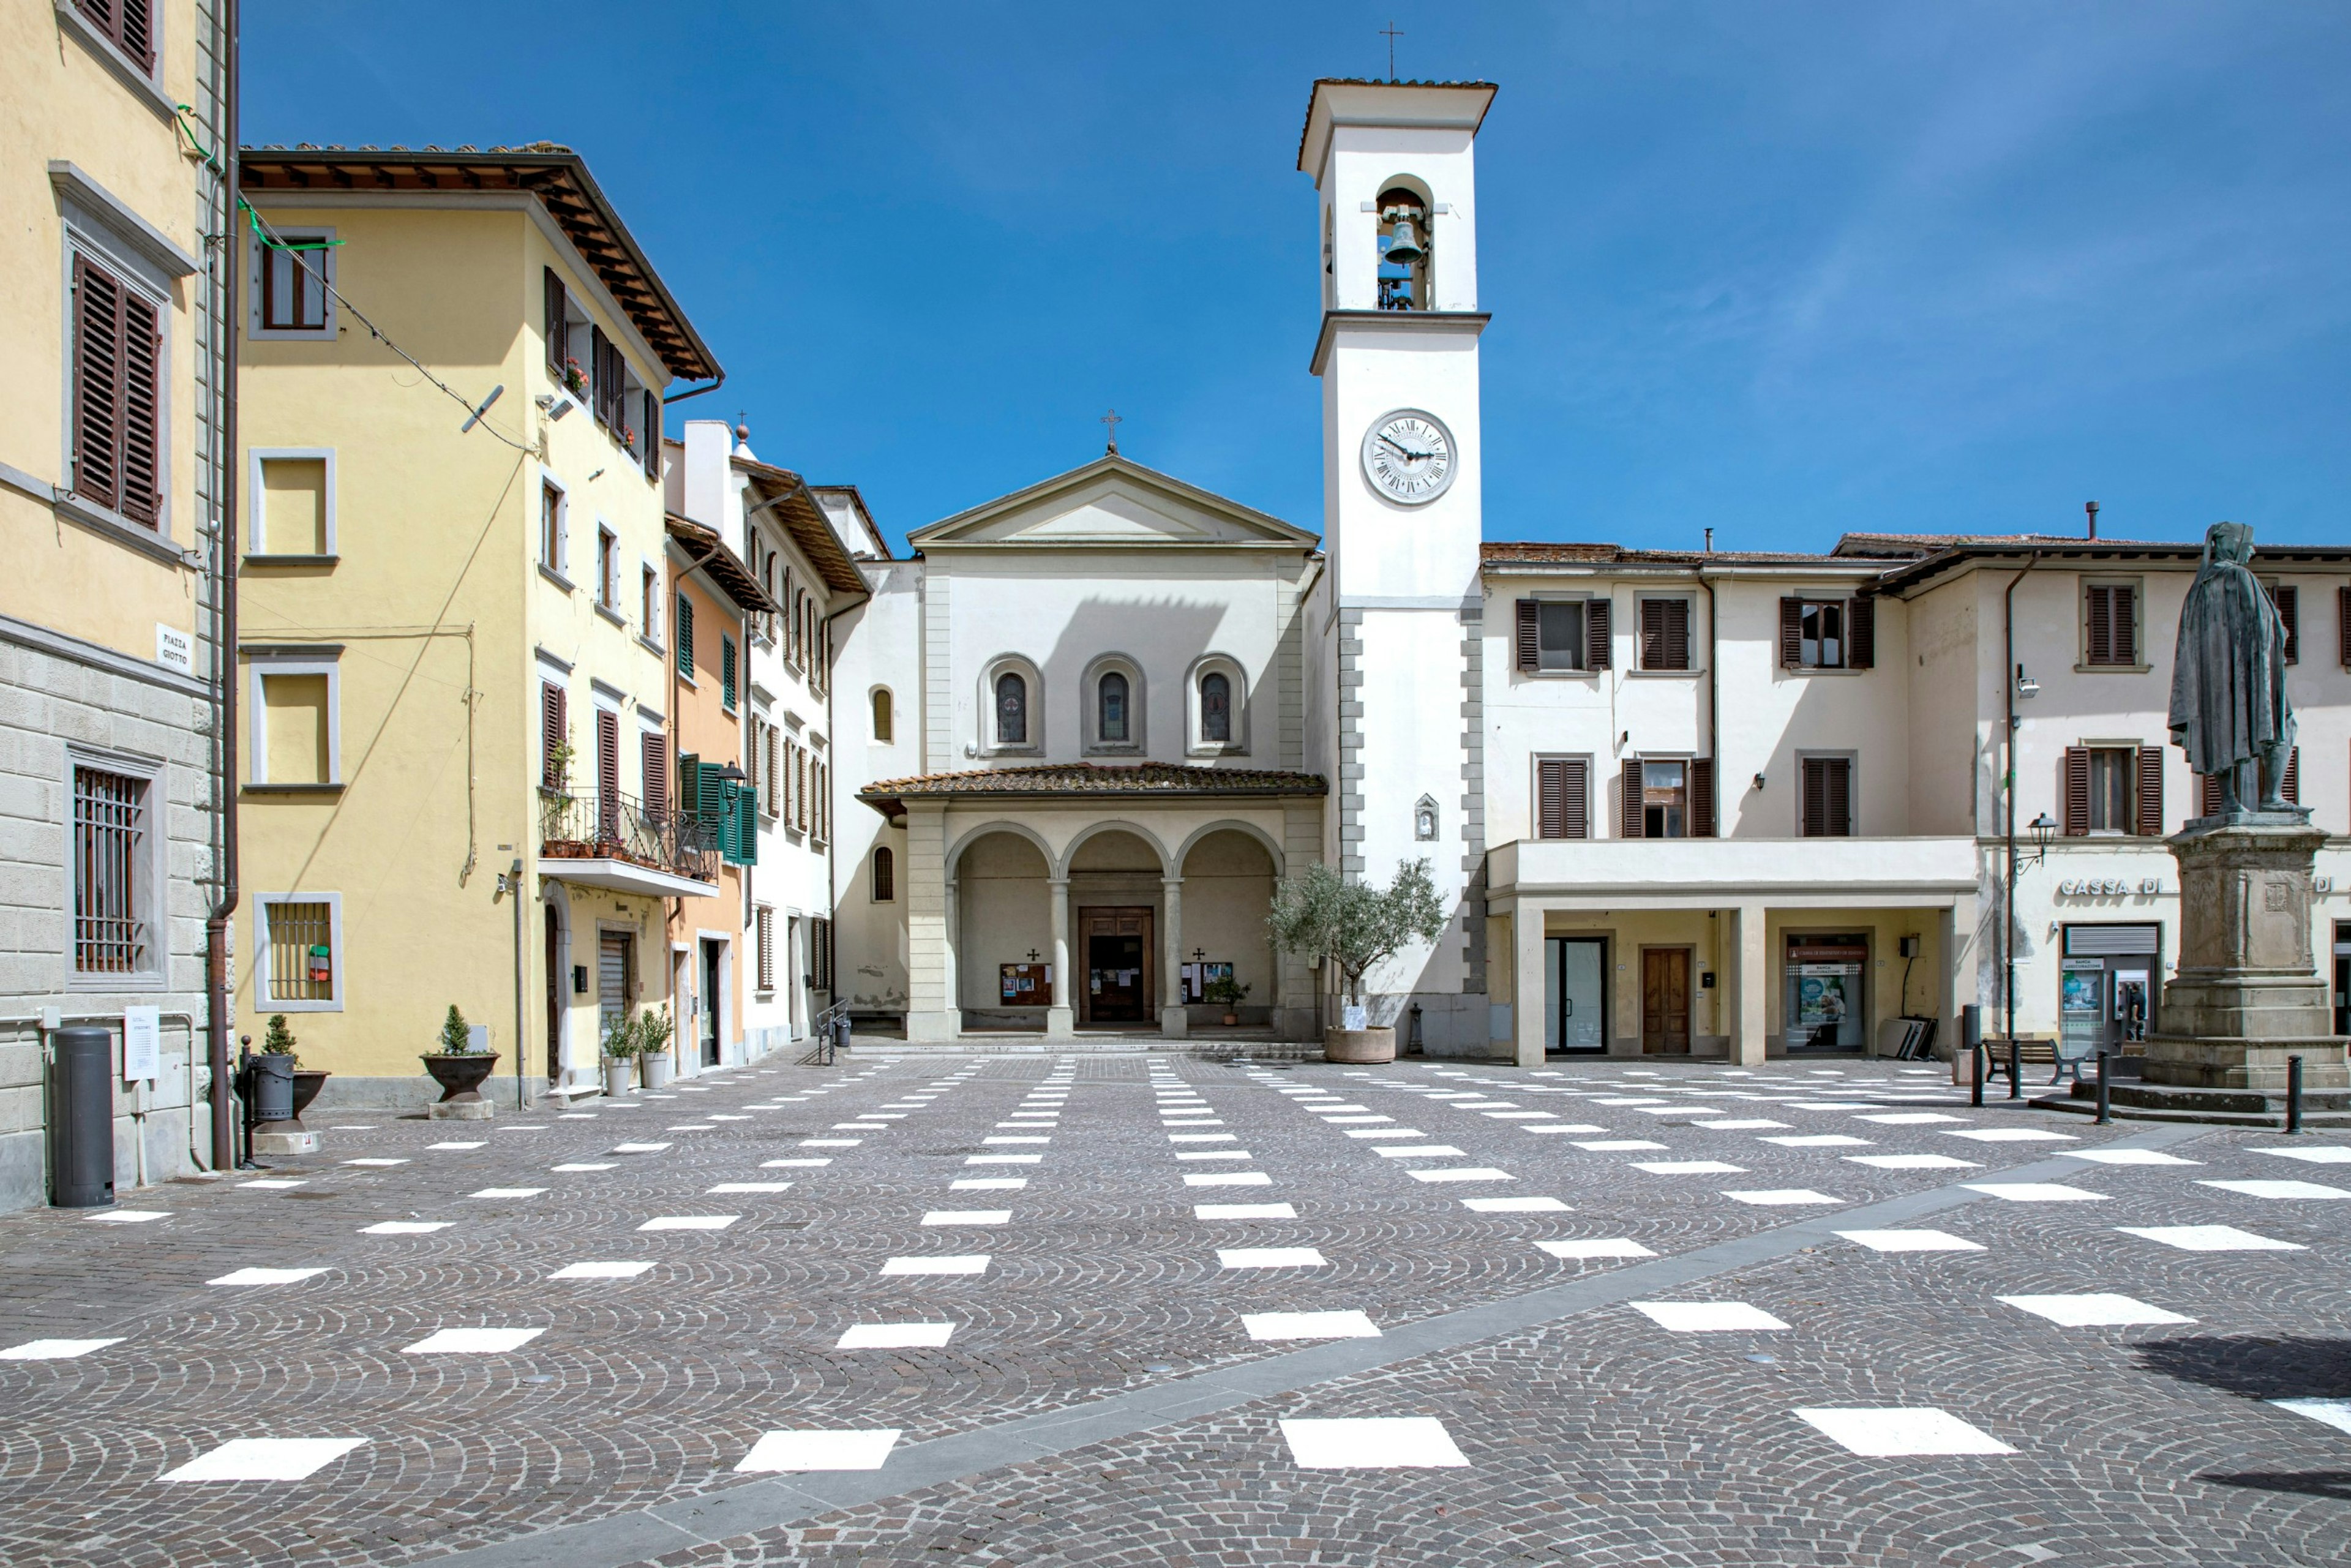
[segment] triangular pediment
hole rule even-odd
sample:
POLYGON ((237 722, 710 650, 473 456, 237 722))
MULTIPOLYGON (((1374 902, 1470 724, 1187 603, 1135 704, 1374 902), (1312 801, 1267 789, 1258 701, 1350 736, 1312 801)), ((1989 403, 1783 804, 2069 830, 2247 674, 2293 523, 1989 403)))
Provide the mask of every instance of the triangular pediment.
POLYGON ((912 532, 908 540, 917 550, 946 547, 1314 548, 1317 536, 1256 510, 1114 455, 912 532))

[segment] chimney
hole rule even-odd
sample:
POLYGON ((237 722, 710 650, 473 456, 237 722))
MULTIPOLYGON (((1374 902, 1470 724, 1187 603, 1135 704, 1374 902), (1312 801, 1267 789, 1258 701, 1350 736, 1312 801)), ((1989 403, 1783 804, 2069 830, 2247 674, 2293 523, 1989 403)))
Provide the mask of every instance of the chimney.
POLYGON ((1707 527, 1704 530, 1704 546, 1705 553, 1713 553, 1713 536, 1715 529, 1711 527, 1707 527))
POLYGON ((2097 538, 2097 518, 2101 505, 2094 499, 2085 503, 2085 510, 2087 521, 2087 538, 2094 542, 2097 538))

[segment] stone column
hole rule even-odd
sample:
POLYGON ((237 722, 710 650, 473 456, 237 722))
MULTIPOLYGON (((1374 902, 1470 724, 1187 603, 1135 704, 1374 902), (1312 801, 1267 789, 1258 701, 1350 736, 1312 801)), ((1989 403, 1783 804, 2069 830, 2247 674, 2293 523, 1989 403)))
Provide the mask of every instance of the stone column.
MULTIPOLYGON (((2311 934, 2314 855, 2326 835, 2304 821, 2261 821, 2186 831, 2168 841, 2180 870, 2181 940, 2177 975, 2157 1002, 2159 1030, 2149 1037, 2143 1071, 2150 1090, 2283 1094, 2289 1056, 2303 1056, 2306 1091, 2351 1090, 2345 1040, 2333 1034, 2328 986, 2315 971, 2311 934)), ((2212 1104, 2209 1109, 2255 1110, 2249 1104, 2212 1104)), ((2281 819, 2284 813, 2246 813, 2281 819)))
POLYGON ((1766 908, 1760 904, 1743 904, 1722 912, 1727 925, 1726 961, 1731 981, 1728 1017, 1729 1057, 1741 1066, 1760 1065, 1766 1060, 1769 1020, 1767 1009, 1769 956, 1766 940, 1766 908))
POLYGON ((1544 913, 1540 906, 1522 897, 1514 905, 1511 963, 1513 983, 1511 1027, 1515 1062, 1520 1066, 1540 1068, 1545 1060, 1546 987, 1544 913))
POLYGON ((933 806, 918 805, 910 808, 904 869, 908 944, 908 985, 907 1037, 910 1041, 942 1041, 955 1040, 960 1034, 960 1018, 956 998, 952 951, 954 883, 946 876, 943 811, 933 806))
POLYGON ((1188 1034, 1188 1019, 1183 998, 1181 969, 1183 952, 1181 914, 1182 876, 1163 877, 1162 969, 1164 1003, 1161 1011, 1161 1031, 1164 1036, 1181 1039, 1188 1034))
POLYGON ((1074 1033, 1074 1018, 1070 998, 1070 884, 1066 878, 1049 879, 1049 896, 1050 908, 1052 975, 1045 1032, 1049 1039, 1071 1038, 1074 1033))

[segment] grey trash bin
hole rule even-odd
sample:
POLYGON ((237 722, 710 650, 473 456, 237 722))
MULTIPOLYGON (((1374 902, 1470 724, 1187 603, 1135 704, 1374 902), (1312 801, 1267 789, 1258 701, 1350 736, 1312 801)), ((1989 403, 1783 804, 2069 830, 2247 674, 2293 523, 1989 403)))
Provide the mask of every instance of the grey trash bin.
POLYGON ((111 1031, 102 1028, 69 1028, 50 1031, 49 1141, 52 1206, 76 1208, 110 1206, 115 1201, 112 1078, 113 1046, 111 1031))

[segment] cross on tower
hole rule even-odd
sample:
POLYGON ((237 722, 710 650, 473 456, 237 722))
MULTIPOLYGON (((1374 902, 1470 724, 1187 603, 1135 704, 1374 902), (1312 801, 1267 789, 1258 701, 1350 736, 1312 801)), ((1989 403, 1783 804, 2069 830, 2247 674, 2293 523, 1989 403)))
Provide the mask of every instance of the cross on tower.
POLYGON ((1124 421, 1112 408, 1101 419, 1107 428, 1109 434, 1106 450, 1107 455, 1117 455, 1119 451, 1116 434, 1116 425, 1124 421))
POLYGON ((1392 19, 1387 27, 1379 30, 1388 40, 1389 69, 1389 79, 1393 84, 1396 79, 1395 52, 1395 41, 1396 37, 1403 36, 1402 30, 1395 28, 1392 19))

